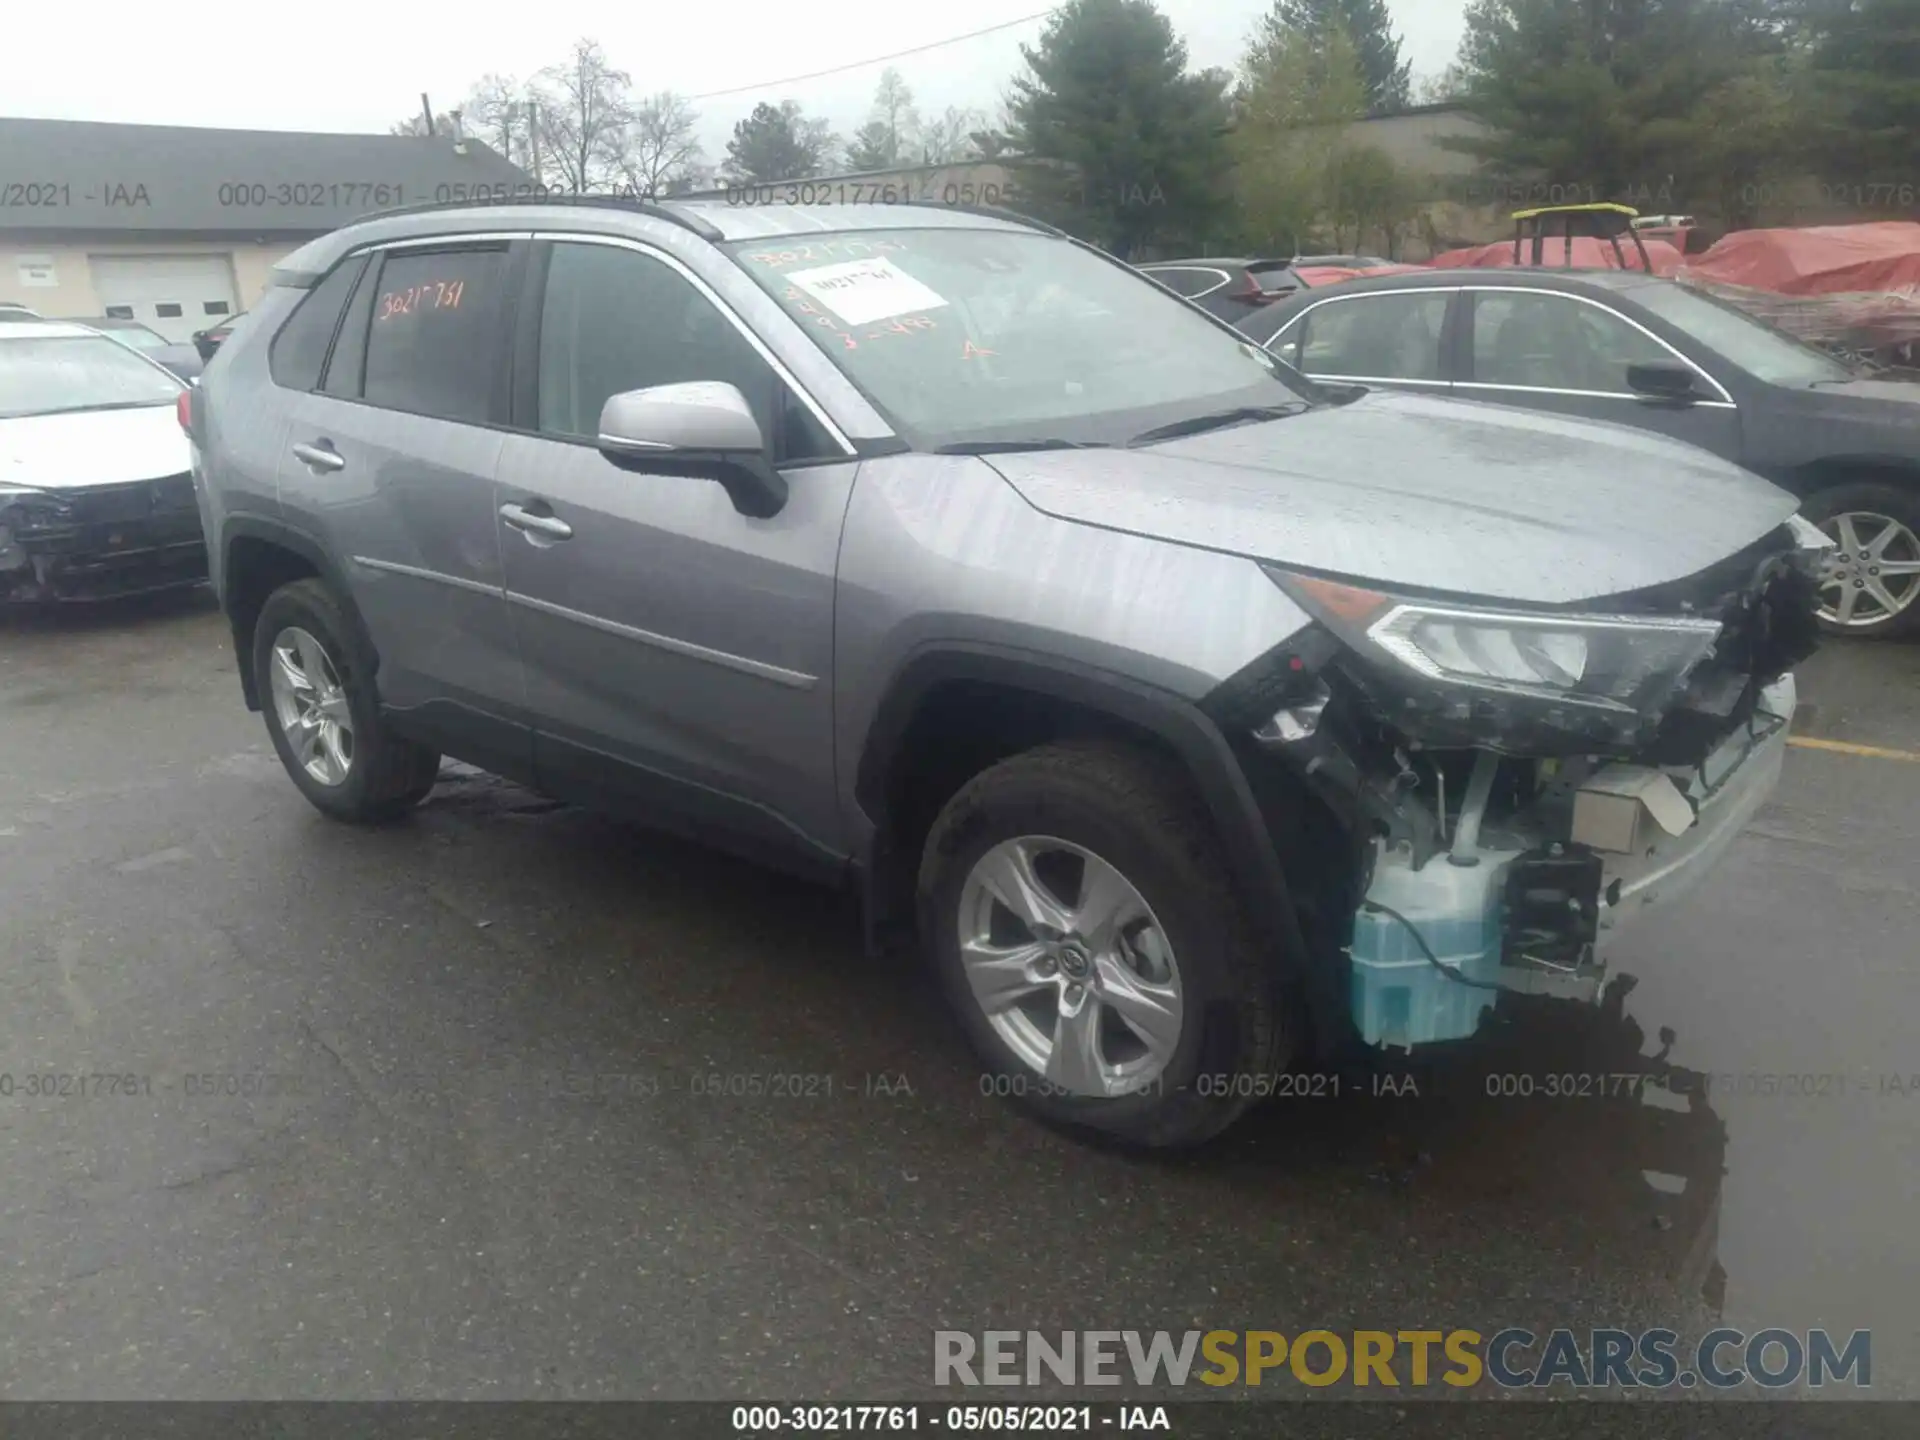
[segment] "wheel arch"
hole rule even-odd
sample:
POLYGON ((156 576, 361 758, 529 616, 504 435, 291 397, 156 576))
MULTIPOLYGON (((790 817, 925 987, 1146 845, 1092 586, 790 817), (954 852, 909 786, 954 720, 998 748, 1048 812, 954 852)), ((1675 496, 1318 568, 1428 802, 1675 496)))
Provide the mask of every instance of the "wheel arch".
POLYGON ((301 578, 321 578, 334 592, 364 654, 371 658, 377 675, 378 656, 339 568, 315 539, 285 522, 262 516, 235 516, 228 519, 221 538, 221 605, 228 618, 243 694, 248 710, 258 712, 262 704, 253 661, 253 630, 266 599, 282 585, 301 578))
POLYGON ((983 766, 1039 743, 1067 738, 1122 738, 1150 746, 1175 760, 1212 820, 1239 891, 1287 980, 1302 981, 1317 1035, 1334 1035, 1346 1019, 1336 997, 1312 982, 1316 971, 1285 872, 1252 788, 1225 734, 1197 705, 1171 692, 1107 671, 1039 653, 983 644, 942 642, 919 648, 899 667, 873 712, 853 778, 853 799, 872 826, 872 837, 858 861, 870 937, 909 918, 920 845, 941 805, 983 766))

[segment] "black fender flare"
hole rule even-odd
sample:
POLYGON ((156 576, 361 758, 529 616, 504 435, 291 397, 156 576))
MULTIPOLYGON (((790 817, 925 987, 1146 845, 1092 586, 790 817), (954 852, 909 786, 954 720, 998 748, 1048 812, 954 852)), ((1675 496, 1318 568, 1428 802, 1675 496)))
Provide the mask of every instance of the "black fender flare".
POLYGON ((1184 768, 1212 818, 1238 888, 1253 919, 1272 946, 1284 978, 1299 982, 1316 1038, 1340 1036, 1351 1023, 1327 966, 1315 965, 1277 851, 1237 755, 1218 726, 1197 705, 1176 694, 1117 673, 1031 651, 980 643, 932 642, 913 651, 894 676, 873 713, 856 771, 853 795, 880 838, 886 830, 886 783, 922 701, 938 686, 955 681, 972 681, 1022 690, 1101 713, 1155 737, 1168 748, 1184 768))
POLYGON ((257 678, 252 672, 252 634, 249 626, 245 632, 233 605, 232 558, 235 541, 248 538, 276 546, 303 558, 335 592, 355 633, 354 639, 372 663, 374 675, 378 674, 378 653, 365 626, 341 567, 318 540, 288 521, 260 514, 239 514, 226 517, 220 539, 221 572, 220 601, 232 632, 237 664, 248 709, 257 711, 260 707, 257 678))

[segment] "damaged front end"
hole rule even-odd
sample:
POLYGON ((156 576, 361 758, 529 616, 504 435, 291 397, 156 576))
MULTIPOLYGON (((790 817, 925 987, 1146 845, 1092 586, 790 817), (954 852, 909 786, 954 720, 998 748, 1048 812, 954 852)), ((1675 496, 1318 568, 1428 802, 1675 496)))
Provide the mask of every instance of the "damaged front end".
POLYGON ((206 549, 190 472, 139 482, 43 490, 11 486, 0 487, 0 600, 19 602, 101 600, 170 589, 203 582, 208 574, 206 549))
POLYGON ((1704 875, 1776 784, 1795 701, 1791 669, 1817 645, 1815 568, 1826 538, 1797 518, 1736 555, 1684 581, 1563 610, 1517 610, 1415 596, 1285 571, 1268 572, 1318 622, 1216 695, 1208 707, 1248 757, 1250 774, 1277 767, 1337 819, 1350 851, 1304 888, 1337 896, 1338 913, 1307 917, 1318 961, 1341 969, 1353 1028, 1367 1045, 1409 1046, 1470 1036, 1503 989, 1597 999, 1606 973, 1598 954, 1608 934, 1648 905, 1675 896, 1704 875))

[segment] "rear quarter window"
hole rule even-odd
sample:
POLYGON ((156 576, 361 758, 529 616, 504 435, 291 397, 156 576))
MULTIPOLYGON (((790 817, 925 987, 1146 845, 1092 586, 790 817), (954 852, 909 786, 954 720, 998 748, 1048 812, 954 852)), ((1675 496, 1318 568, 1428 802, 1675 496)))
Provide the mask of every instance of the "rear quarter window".
POLYGON ((341 263, 306 294, 278 330, 269 348, 269 372, 274 383, 284 388, 308 392, 317 387, 342 314, 365 262, 364 257, 355 257, 341 263))

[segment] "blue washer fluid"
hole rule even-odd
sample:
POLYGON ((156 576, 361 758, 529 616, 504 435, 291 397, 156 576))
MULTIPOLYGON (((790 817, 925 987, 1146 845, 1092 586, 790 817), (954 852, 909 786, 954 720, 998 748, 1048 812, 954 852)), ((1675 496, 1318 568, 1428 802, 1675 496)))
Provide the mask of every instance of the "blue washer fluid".
MULTIPOLYGON (((1351 947, 1351 1004, 1356 1025, 1366 1043, 1405 1046, 1470 1037, 1498 995, 1496 991, 1463 984, 1437 971, 1399 919, 1363 905, 1356 916, 1351 947)), ((1510 855, 1482 850, 1475 866, 1454 866, 1443 851, 1416 872, 1403 852, 1381 853, 1366 898, 1392 907, 1416 927, 1437 960, 1465 978, 1490 985, 1497 979, 1502 955, 1501 892, 1510 855)))

